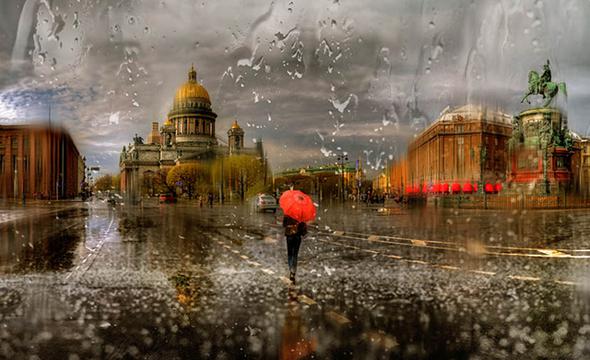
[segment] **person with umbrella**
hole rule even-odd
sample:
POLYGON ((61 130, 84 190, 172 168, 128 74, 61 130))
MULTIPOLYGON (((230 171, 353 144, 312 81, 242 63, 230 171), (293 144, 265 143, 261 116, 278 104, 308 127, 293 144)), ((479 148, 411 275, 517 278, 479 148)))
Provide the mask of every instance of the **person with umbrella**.
POLYGON ((288 190, 282 194, 279 200, 279 204, 282 209, 284 214, 283 225, 285 229, 285 233, 287 245, 287 249, 289 273, 289 278, 294 284, 296 275, 298 254, 302 237, 307 234, 307 226, 306 222, 313 220, 316 215, 315 205, 309 196, 302 192, 297 190, 288 190))

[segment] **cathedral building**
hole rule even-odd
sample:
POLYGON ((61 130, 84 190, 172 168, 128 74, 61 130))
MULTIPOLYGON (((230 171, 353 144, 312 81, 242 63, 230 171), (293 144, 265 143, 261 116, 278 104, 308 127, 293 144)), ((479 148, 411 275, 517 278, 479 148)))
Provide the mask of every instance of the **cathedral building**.
POLYGON ((223 140, 216 135, 216 124, 217 114, 213 111, 210 97, 207 91, 197 80, 197 74, 193 66, 188 73, 188 80, 178 88, 173 99, 172 106, 166 119, 161 126, 158 122, 153 122, 146 141, 136 134, 132 142, 127 147, 123 147, 120 157, 121 185, 121 191, 130 196, 135 197, 142 193, 143 178, 160 170, 171 168, 178 164, 186 164, 203 162, 240 154, 254 155, 264 162, 264 155, 261 140, 257 140, 255 148, 246 148, 244 144, 244 132, 235 120, 227 133, 227 140, 223 140))

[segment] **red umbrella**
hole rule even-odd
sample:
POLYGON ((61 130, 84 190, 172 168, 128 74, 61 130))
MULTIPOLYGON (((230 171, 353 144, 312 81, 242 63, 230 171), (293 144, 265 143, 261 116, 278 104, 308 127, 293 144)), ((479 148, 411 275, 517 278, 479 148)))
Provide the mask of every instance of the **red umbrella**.
POLYGON ((484 191, 487 193, 494 193, 494 186, 492 184, 488 183, 486 183, 484 187, 484 191))
POLYGON ((461 192, 461 185, 458 183, 456 182, 451 185, 451 189, 452 193, 456 194, 460 192, 461 192))
POLYGON ((316 213, 316 209, 311 198, 304 193, 298 190, 288 190, 283 193, 280 198, 279 201, 280 206, 283 210, 284 215, 286 215, 300 222, 306 222, 315 219, 316 213))
POLYGON ((441 187, 439 183, 435 183, 437 184, 434 184, 432 192, 433 191, 435 193, 440 193, 441 189, 441 187))
POLYGON ((495 186, 495 189, 494 189, 497 193, 501 192, 502 188, 503 188, 501 183, 497 183, 495 186))
POLYGON ((473 187, 473 191, 476 192, 478 191, 478 186, 477 182, 474 182, 473 187))
POLYGON ((467 182, 463 184, 463 192, 467 194, 471 194, 473 191, 473 187, 471 183, 467 182))
POLYGON ((444 183, 441 187, 442 187, 442 192, 444 193, 448 193, 449 191, 449 185, 448 183, 444 183))
POLYGON ((424 193, 428 193, 428 184, 424 183, 422 187, 422 192, 424 193))

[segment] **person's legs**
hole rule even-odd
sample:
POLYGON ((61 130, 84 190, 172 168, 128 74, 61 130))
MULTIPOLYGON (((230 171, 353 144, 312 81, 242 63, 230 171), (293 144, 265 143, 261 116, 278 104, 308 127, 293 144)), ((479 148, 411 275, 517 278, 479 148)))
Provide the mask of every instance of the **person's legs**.
POLYGON ((287 236, 286 239, 287 247, 288 259, 288 263, 289 271, 292 272, 294 257, 293 252, 294 254, 293 247, 294 241, 292 236, 287 236))
POLYGON ((292 254, 293 255, 292 272, 294 274, 296 273, 297 267, 298 254, 301 242, 301 236, 298 235, 293 237, 292 254))
POLYGON ((295 277, 297 266, 297 261, 298 253, 301 241, 301 236, 296 235, 294 236, 287 236, 288 263, 290 275, 290 280, 294 282, 295 281, 295 277))

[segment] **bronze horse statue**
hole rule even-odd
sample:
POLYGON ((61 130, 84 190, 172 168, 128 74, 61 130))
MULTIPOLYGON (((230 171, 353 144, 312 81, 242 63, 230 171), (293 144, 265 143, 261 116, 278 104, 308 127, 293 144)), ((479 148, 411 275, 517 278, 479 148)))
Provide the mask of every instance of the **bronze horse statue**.
POLYGON ((528 97, 531 95, 542 95, 543 99, 547 99, 543 106, 544 107, 548 106, 556 95, 560 92, 567 96, 566 84, 563 82, 557 83, 551 81, 551 73, 549 59, 544 66, 544 71, 541 76, 534 70, 530 70, 528 78, 528 91, 521 101, 522 104, 525 101, 530 104, 528 97))

